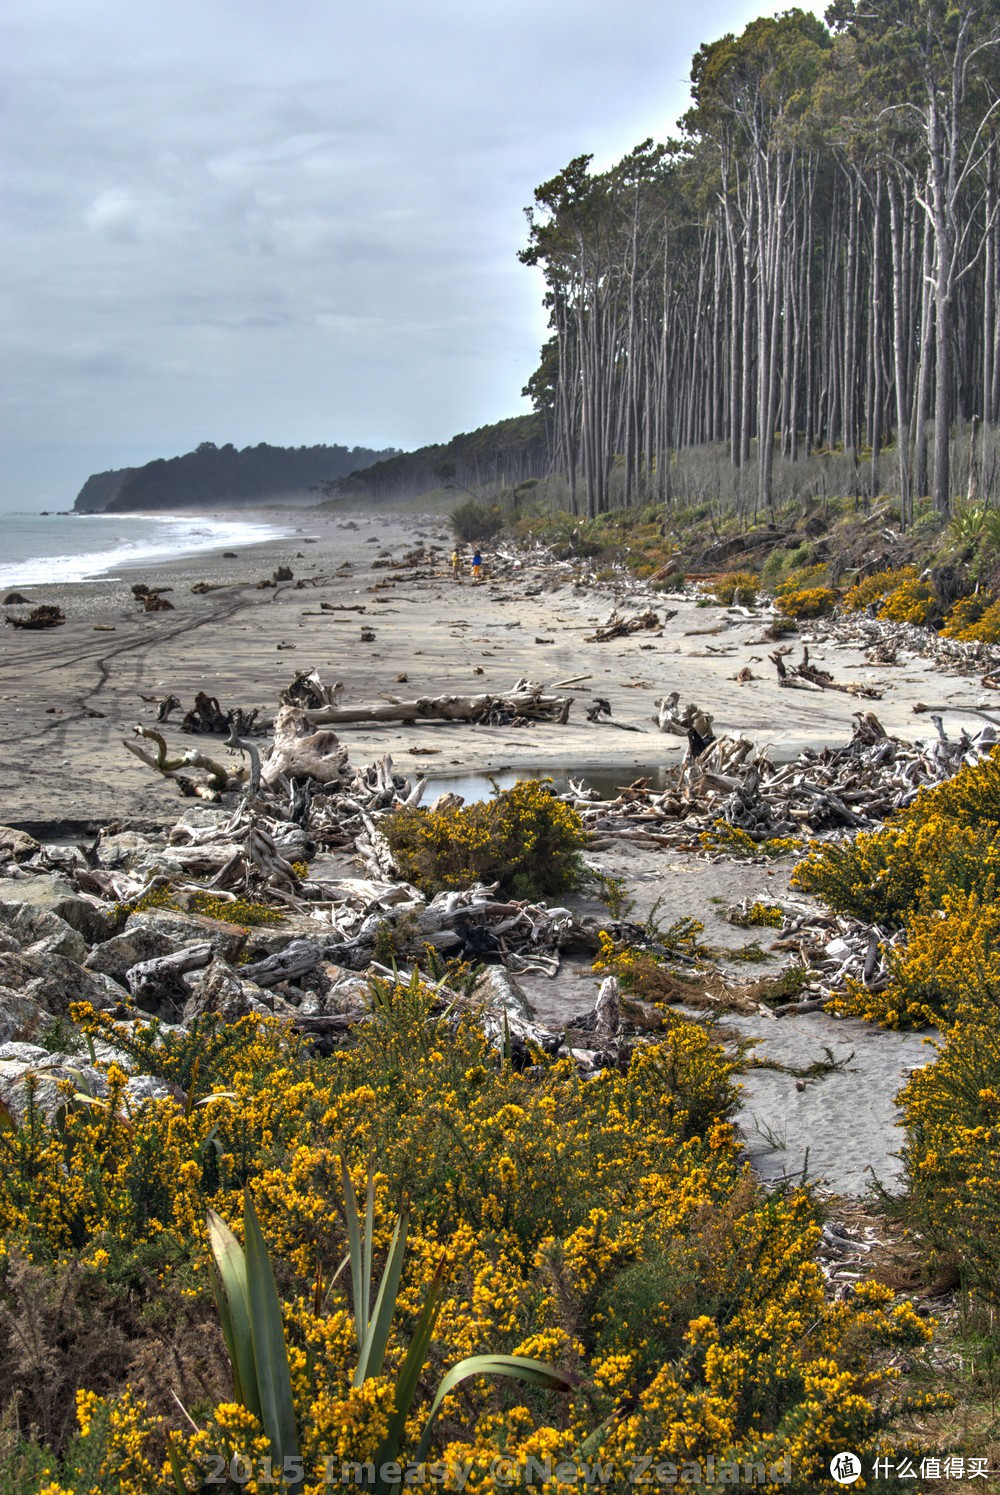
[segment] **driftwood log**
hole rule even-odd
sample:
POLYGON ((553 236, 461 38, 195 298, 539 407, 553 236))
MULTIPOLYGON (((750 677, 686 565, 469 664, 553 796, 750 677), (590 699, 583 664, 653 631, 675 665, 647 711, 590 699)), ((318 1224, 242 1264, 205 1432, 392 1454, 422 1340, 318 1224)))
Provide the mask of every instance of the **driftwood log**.
POLYGON ((803 646, 802 660, 789 673, 780 650, 771 654, 769 658, 776 668, 779 685, 790 688, 832 690, 870 699, 881 699, 882 691, 857 682, 836 682, 830 674, 809 663, 808 646, 803 646))
POLYGON ((338 725, 376 721, 461 721, 493 725, 512 724, 520 720, 545 721, 566 724, 573 698, 547 695, 544 686, 520 679, 508 693, 500 695, 484 694, 461 696, 446 695, 360 706, 332 705, 310 710, 305 714, 314 726, 338 725))
POLYGON ((183 793, 216 802, 233 780, 237 784, 242 783, 242 771, 234 777, 229 770, 195 749, 189 750, 178 757, 169 757, 166 741, 160 732, 140 724, 133 729, 137 736, 155 743, 157 751, 155 757, 128 739, 122 739, 123 745, 149 767, 166 776, 176 780, 183 793), (204 770, 210 778, 207 785, 194 782, 179 771, 186 766, 204 770))
POLYGON ((212 958, 213 950, 210 942, 201 942, 171 954, 137 963, 126 972, 126 983, 137 1003, 146 1011, 167 1011, 184 1003, 188 993, 181 979, 185 973, 208 966, 212 958))

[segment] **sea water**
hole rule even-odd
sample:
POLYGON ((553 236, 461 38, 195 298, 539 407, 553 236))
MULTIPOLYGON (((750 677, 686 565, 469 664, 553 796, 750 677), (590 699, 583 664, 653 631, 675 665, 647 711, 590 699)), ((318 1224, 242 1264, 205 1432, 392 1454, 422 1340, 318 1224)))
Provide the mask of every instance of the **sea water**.
POLYGON ((291 534, 289 527, 241 517, 223 518, 188 515, 51 514, 0 512, 0 587, 17 588, 50 583, 86 582, 138 563, 155 564, 206 551, 236 549, 291 534))

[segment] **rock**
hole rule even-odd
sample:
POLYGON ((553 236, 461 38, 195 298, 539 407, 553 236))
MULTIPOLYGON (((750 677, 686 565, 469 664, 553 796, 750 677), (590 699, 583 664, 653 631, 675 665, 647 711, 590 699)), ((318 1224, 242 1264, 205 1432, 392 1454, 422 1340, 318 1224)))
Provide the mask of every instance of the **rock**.
POLYGON ((0 985, 0 1043, 30 1040, 45 1028, 51 1020, 51 1015, 37 1002, 30 997, 8 986, 0 985))
POLYGON ((26 1042, 3 1042, 0 1046, 0 1060, 15 1060, 28 1064, 46 1060, 50 1056, 50 1052, 40 1046, 26 1042))
POLYGON ((108 1010, 129 999, 129 994, 124 988, 104 974, 90 971, 63 956, 23 951, 0 954, 0 985, 35 1003, 50 1016, 66 1016, 72 1002, 88 1002, 99 1010, 108 1010))
POLYGON ((162 844, 157 840, 132 830, 119 830, 109 834, 101 834, 97 849, 102 866, 115 871, 121 870, 141 872, 149 875, 176 872, 176 863, 165 855, 162 844))
MULTIPOLYGON (((322 1005, 314 1010, 327 1014, 344 1013, 366 1008, 370 1005, 371 996, 369 979, 363 975, 332 963, 326 963, 320 968, 328 986, 327 994, 322 1000, 322 1005)), ((305 1000, 299 1009, 305 1012, 305 1000)))
POLYGON ((87 956, 87 945, 82 935, 63 918, 50 910, 29 904, 0 901, 0 930, 13 937, 20 949, 31 953, 61 956, 81 964, 87 956))
POLYGON ((60 1083, 68 1080, 75 1090, 95 1096, 107 1094, 107 1082, 101 1073, 73 1056, 46 1053, 44 1059, 37 1059, 27 1063, 18 1059, 0 1059, 0 1100, 19 1123, 27 1113, 30 1088, 29 1080, 33 1082, 34 1105, 50 1121, 67 1100, 60 1083))
POLYGON ((88 970, 102 972, 123 983, 127 971, 139 963, 175 953, 186 946, 207 941, 224 959, 233 960, 242 950, 246 940, 246 931, 238 926, 180 911, 163 909, 130 915, 122 932, 98 945, 85 962, 88 970))
POLYGON ((234 1022, 251 1012, 263 1015, 294 1016, 296 1009, 278 994, 265 991, 250 980, 241 979, 224 961, 215 958, 208 967, 188 979, 191 994, 185 1003, 181 1015, 182 1024, 186 1026, 209 1014, 217 1014, 227 1022, 234 1022))
POLYGON ((68 879, 58 874, 42 873, 14 879, 5 879, 0 885, 3 901, 51 911, 80 933, 89 945, 106 938, 115 930, 115 917, 111 911, 80 895, 68 879))
POLYGON ((7 931, 0 928, 0 953, 13 952, 19 952, 21 949, 21 944, 16 938, 7 931))
POLYGON ((172 845, 190 844, 195 837, 192 833, 216 829, 232 812, 221 810, 211 805, 197 804, 186 809, 170 830, 167 839, 167 844, 172 845))
POLYGON ((40 843, 25 832, 12 827, 0 826, 0 861, 7 860, 19 861, 31 856, 40 849, 40 843))
POLYGON ((125 1093, 131 1102, 136 1103, 166 1099, 177 1099, 178 1089, 159 1078, 147 1075, 136 1075, 129 1078, 125 1087, 125 1093))

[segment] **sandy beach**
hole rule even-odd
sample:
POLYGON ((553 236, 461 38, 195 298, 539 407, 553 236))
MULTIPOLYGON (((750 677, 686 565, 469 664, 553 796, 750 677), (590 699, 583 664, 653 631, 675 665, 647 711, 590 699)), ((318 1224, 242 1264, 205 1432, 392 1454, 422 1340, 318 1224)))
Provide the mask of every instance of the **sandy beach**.
MULTIPOLYGON (((639 769, 678 761, 684 742, 656 731, 654 699, 675 690, 714 716, 716 733, 742 733, 782 753, 845 740, 859 702, 850 695, 779 690, 759 620, 686 601, 653 596, 651 605, 676 612, 661 630, 595 645, 583 639, 617 604, 613 586, 577 586, 566 571, 531 565, 476 585, 454 582, 447 564, 453 538, 442 519, 303 511, 288 521, 301 532, 245 549, 234 559, 205 554, 154 568, 141 566, 90 583, 29 588, 32 603, 57 603, 67 615, 66 625, 45 632, 0 628, 0 752, 3 820, 51 834, 110 819, 169 822, 179 808, 176 786, 157 779, 120 745, 137 723, 154 724, 157 701, 172 692, 188 710, 198 689, 217 697, 222 705, 273 714, 279 693, 297 671, 317 668, 326 682, 342 681, 344 706, 427 695, 504 690, 524 676, 547 685, 586 676, 563 691, 577 698, 567 724, 509 728, 434 723, 351 725, 341 732, 353 762, 368 762, 388 751, 401 772, 439 777, 568 765, 621 770, 623 784, 639 769), (371 567, 385 552, 398 557, 419 540, 442 547, 435 575, 371 567), (134 582, 167 588, 173 611, 145 614, 129 592, 134 582), (614 720, 638 732, 586 721, 585 710, 596 695, 610 700, 614 720), (292 569, 294 581, 257 589, 280 565, 292 569), (746 685, 733 679, 745 665, 756 677, 746 685), (199 581, 216 589, 192 594, 199 581), (345 610, 324 613, 321 602, 345 610)), ((977 681, 943 674, 915 656, 894 667, 871 666, 856 648, 813 645, 810 659, 841 678, 877 685, 885 694, 873 707, 888 732, 912 739, 931 727, 911 711, 920 699, 974 707, 980 694, 977 681)), ((168 729, 168 741, 188 748, 198 740, 168 729)))
MULTIPOLYGON (((584 676, 565 689, 576 698, 567 724, 495 728, 452 723, 352 724, 339 732, 353 763, 365 764, 389 752, 399 772, 442 779, 512 770, 600 770, 624 786, 642 771, 679 761, 685 741, 659 733, 652 719, 655 699, 675 689, 713 715, 716 733, 742 733, 782 754, 845 741, 858 705, 871 706, 889 733, 913 739, 932 727, 912 709, 921 700, 970 707, 980 698, 979 681, 943 671, 901 650, 897 666, 874 666, 855 648, 812 642, 810 658, 838 678, 876 685, 885 695, 874 703, 844 693, 780 690, 762 636, 766 619, 662 596, 630 595, 622 605, 675 611, 661 630, 598 644, 584 639, 622 601, 611 586, 582 585, 564 568, 528 563, 475 585, 450 575, 451 533, 441 518, 302 512, 291 537, 247 548, 234 559, 206 555, 79 585, 30 589, 30 600, 60 604, 68 622, 48 632, 0 629, 1 821, 55 839, 106 822, 171 825, 189 803, 121 746, 137 723, 154 724, 157 702, 170 692, 188 709, 198 689, 269 719, 293 673, 317 668, 326 682, 342 681, 344 706, 450 693, 506 690, 521 676, 550 685, 584 676), (145 614, 129 590, 134 581, 168 588, 173 611, 145 614), (394 569, 372 563, 402 556, 419 541, 441 548, 432 565, 394 569), (609 700, 615 721, 638 731, 587 722, 585 710, 596 695, 609 700), (259 589, 281 565, 291 569, 294 580, 259 589), (743 685, 733 679, 747 665, 755 678, 743 685)), ((805 1067, 831 1049, 846 1066, 802 1088, 787 1070, 754 1070, 746 1077, 740 1120, 750 1155, 763 1176, 778 1177, 807 1167, 833 1190, 862 1194, 873 1171, 891 1187, 900 1139, 893 1100, 906 1070, 933 1057, 921 1039, 826 1016, 761 1017, 736 1017, 730 1031, 759 1041, 759 1053, 783 1065, 805 1067)), ((714 946, 736 948, 746 934, 714 916, 716 905, 749 897, 782 898, 791 869, 660 855, 624 845, 592 854, 591 863, 628 883, 640 918, 661 898, 666 918, 699 917, 714 946)), ((524 986, 542 1021, 555 1025, 592 1006, 598 978, 566 961, 558 978, 525 977, 524 986)), ((177 714, 165 733, 172 748, 223 751, 216 740, 181 734, 177 714)), ((774 956, 740 979, 778 969, 774 956)), ((574 902, 599 913, 596 898, 580 895, 574 902)))

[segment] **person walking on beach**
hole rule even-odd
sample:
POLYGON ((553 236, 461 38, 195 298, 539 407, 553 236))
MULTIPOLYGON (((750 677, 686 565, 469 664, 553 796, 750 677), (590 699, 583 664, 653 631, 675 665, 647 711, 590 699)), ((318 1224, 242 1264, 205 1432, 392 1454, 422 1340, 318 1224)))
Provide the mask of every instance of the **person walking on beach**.
POLYGON ((451 564, 454 580, 460 583, 462 579, 462 556, 459 548, 456 544, 451 556, 451 564))
POLYGON ((481 578, 482 568, 483 563, 479 548, 477 547, 474 553, 471 564, 472 578, 474 582, 478 582, 481 578))

